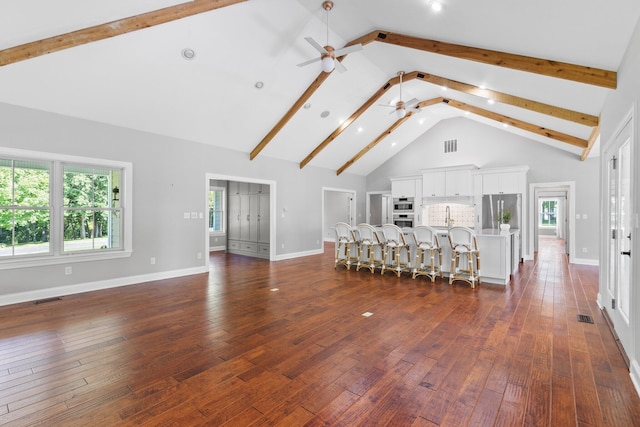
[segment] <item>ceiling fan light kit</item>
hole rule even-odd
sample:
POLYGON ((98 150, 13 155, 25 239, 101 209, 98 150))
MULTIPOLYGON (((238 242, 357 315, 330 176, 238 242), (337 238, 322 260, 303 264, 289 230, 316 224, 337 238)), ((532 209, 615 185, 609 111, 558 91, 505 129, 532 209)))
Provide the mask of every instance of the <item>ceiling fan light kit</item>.
POLYGON ((347 69, 335 58, 340 57, 352 52, 362 50, 362 44, 358 44, 335 50, 329 43, 329 11, 333 9, 333 1, 324 1, 322 4, 323 9, 327 12, 326 23, 326 37, 327 41, 325 46, 322 46, 311 37, 307 37, 304 39, 319 52, 321 56, 296 65, 299 67, 305 66, 315 62, 320 61, 322 71, 326 73, 330 73, 337 68, 339 72, 343 72, 347 69))

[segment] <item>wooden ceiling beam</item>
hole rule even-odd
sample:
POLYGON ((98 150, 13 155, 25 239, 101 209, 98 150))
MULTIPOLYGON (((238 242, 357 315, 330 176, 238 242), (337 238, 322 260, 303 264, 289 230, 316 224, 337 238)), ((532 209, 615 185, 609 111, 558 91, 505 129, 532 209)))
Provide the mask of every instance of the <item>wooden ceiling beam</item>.
POLYGON ((194 0, 188 2, 149 12, 94 26, 9 48, 0 51, 0 66, 3 66, 55 52, 93 42, 113 37, 177 20, 243 2, 248 0, 194 0))
POLYGON ((495 121, 524 130, 552 139, 578 147, 584 149, 588 144, 586 140, 578 138, 577 137, 552 130, 496 113, 477 107, 450 99, 445 99, 444 102, 451 106, 495 121))
POLYGON ((426 82, 445 87, 450 89, 503 103, 561 119, 573 122, 590 127, 597 126, 599 122, 599 117, 554 106, 488 89, 482 89, 476 86, 445 78, 426 73, 418 73, 417 78, 426 82))
POLYGON ((617 89, 617 72, 613 71, 521 55, 442 42, 383 31, 378 31, 377 41, 424 51, 487 64, 563 79, 574 81, 586 84, 599 86, 611 89, 617 89))
MULTIPOLYGON (((304 168, 307 164, 334 140, 360 116, 369 108, 383 95, 392 87, 400 82, 400 77, 396 77, 391 79, 386 83, 377 91, 364 103, 347 119, 322 142, 300 163, 300 169, 304 168)), ((403 75, 403 81, 408 81, 416 78, 417 72, 414 72, 403 75)))
POLYGON ((600 134, 600 124, 593 129, 588 140, 587 147, 585 147, 581 156, 581 161, 583 161, 587 158, 600 134))
MULTIPOLYGON (((399 119, 383 132, 348 161, 337 171, 337 175, 339 175, 352 165, 380 142, 394 131, 414 114, 410 111, 405 117, 399 119)), ((428 106, 438 104, 442 102, 444 98, 440 97, 433 99, 422 101, 417 104, 417 108, 424 108, 428 106)))
MULTIPOLYGON (((321 71, 318 76, 278 122, 250 153, 250 160, 254 159, 272 140, 284 127, 295 114, 310 98, 313 94, 324 82, 332 73, 326 73, 321 71)), ((360 38, 349 42, 345 47, 351 46, 359 43, 365 45, 374 41, 377 33, 370 33, 360 38)), ((337 58, 341 63, 347 55, 344 55, 337 58)))

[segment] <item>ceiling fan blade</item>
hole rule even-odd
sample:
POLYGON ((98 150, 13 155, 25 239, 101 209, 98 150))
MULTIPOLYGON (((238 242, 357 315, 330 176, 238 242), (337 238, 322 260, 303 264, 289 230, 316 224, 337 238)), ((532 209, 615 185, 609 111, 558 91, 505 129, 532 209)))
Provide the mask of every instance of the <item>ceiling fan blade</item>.
POLYGON ((350 53, 359 51, 363 49, 363 48, 362 44, 358 44, 354 45, 341 48, 334 51, 334 55, 337 57, 343 56, 350 53))
POLYGON ((419 101, 419 100, 415 98, 414 98, 409 101, 405 103, 405 107, 408 108, 412 107, 420 102, 419 101))
POLYGON ((394 105, 388 104, 377 104, 380 106, 394 108, 395 110, 396 106, 394 103, 394 105))
POLYGON ((299 67, 302 67, 310 64, 316 62, 320 61, 321 59, 322 58, 318 57, 301 63, 296 65, 299 67))
POLYGON ((306 37, 305 40, 310 44, 319 52, 322 54, 326 54, 328 53, 327 50, 312 38, 310 37, 306 37))
POLYGON ((335 59, 334 58, 335 69, 336 69, 341 73, 345 73, 343 72, 347 71, 346 67, 339 61, 335 59))

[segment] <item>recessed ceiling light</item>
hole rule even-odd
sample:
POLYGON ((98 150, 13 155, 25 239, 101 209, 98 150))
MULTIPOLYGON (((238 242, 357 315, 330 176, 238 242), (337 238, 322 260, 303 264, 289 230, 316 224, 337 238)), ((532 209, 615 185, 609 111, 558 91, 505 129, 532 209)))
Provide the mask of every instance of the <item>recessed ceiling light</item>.
POLYGON ((465 115, 469 115, 470 114, 469 111, 465 111, 465 115))
POLYGON ((446 86, 442 86, 442 90, 445 91, 449 90, 448 89, 446 86))
POLYGON ((418 121, 418 122, 421 126, 425 121, 425 119, 423 118, 418 121))
POLYGON ((430 4, 431 9, 436 12, 438 12, 442 10, 442 4, 438 1, 431 1, 430 4))
POLYGON ((395 141, 391 143, 391 146, 394 147, 396 146, 396 142, 395 141))
POLYGON ((362 126, 361 128, 360 126, 357 130, 358 133, 361 133, 363 130, 362 126))
POLYGON ((485 85, 481 85, 480 84, 479 89, 484 90, 486 89, 486 86, 485 85))
POLYGON ((329 116, 330 115, 330 111, 326 110, 322 112, 321 112, 320 116, 321 118, 325 118, 329 116))
POLYGON ((189 48, 184 48, 181 52, 182 57, 187 60, 192 60, 194 59, 196 55, 194 50, 189 48))
POLYGON ((257 81, 255 84, 255 88, 260 89, 262 89, 264 87, 264 83, 261 81, 257 81))
POLYGON ((488 99, 488 100, 487 102, 492 105, 496 102, 492 99, 488 99))

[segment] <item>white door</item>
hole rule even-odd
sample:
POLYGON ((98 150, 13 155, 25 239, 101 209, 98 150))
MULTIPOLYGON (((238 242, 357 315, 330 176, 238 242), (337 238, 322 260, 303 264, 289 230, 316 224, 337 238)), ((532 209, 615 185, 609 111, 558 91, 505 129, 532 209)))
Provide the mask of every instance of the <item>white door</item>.
POLYGON ((631 120, 617 136, 612 147, 607 151, 608 167, 608 222, 609 228, 607 298, 604 302, 617 334, 624 348, 628 351, 632 348, 630 324, 630 295, 631 289, 630 285, 632 262, 631 244, 632 240, 631 159, 631 120))

